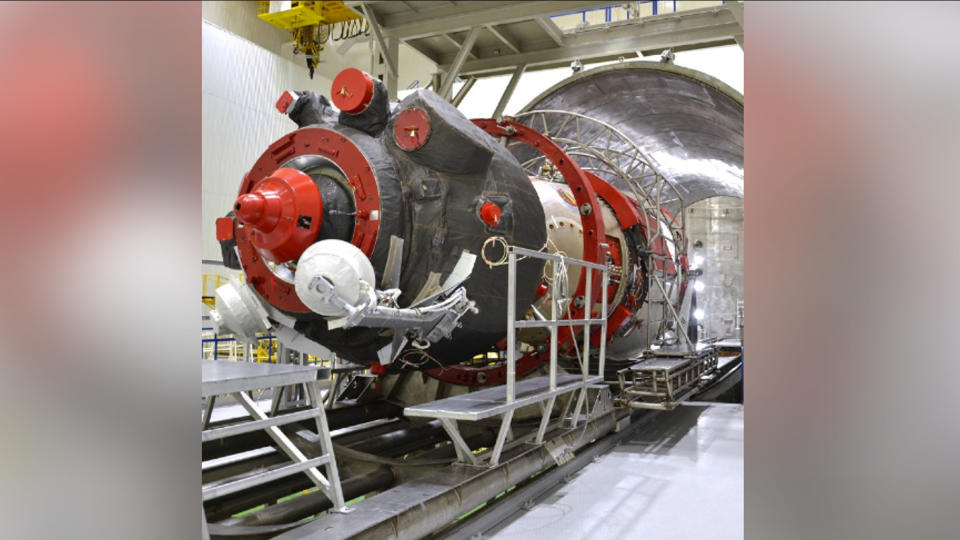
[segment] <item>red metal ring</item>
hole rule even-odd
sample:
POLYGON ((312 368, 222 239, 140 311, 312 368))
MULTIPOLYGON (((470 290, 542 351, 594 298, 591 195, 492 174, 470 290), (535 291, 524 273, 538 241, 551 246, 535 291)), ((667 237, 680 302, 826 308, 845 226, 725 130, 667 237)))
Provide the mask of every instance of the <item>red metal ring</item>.
MULTIPOLYGON (((476 367, 452 365, 441 368, 435 368, 425 371, 427 375, 447 383, 474 387, 481 386, 493 386, 505 383, 506 379, 506 365, 476 367)), ((516 363, 516 376, 519 378, 534 370, 548 360, 547 355, 540 355, 536 352, 531 352, 518 359, 516 363)))
MULTIPOLYGON (((587 215, 580 211, 581 224, 584 232, 583 260, 600 264, 604 262, 600 239, 605 238, 605 227, 603 221, 601 208, 594 188, 586 174, 568 154, 549 137, 521 123, 506 120, 499 123, 494 119, 472 119, 473 123, 494 137, 506 137, 523 142, 542 154, 560 171, 565 181, 572 191, 579 208, 589 205, 590 211, 587 215)), ((594 279, 592 283, 591 300, 601 299, 601 279, 594 279)), ((585 296, 586 271, 581 273, 575 296, 585 296)), ((583 308, 571 307, 569 318, 582 318, 583 308)))
MULTIPOLYGON (((356 211, 354 232, 351 242, 362 250, 368 257, 372 254, 379 231, 381 210, 379 190, 371 165, 362 152, 353 142, 336 132, 327 128, 303 128, 286 135, 275 142, 264 152, 242 182, 238 196, 249 193, 257 183, 271 174, 289 160, 302 155, 320 155, 328 158, 340 168, 346 177, 353 193, 356 211)), ((295 294, 294 285, 281 279, 271 272, 252 243, 248 231, 237 222, 236 238, 240 259, 248 281, 262 297, 278 308, 294 313, 311 313, 308 309, 295 294)))

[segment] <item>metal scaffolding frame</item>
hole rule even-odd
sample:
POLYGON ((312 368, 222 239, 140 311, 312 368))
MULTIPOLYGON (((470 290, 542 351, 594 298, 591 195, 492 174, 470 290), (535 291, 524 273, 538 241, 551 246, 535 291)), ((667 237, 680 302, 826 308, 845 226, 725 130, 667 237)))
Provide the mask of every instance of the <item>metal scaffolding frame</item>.
POLYGON ((304 473, 333 503, 333 512, 347 512, 351 510, 345 504, 328 424, 320 391, 329 381, 330 369, 321 367, 222 361, 203 361, 201 395, 206 404, 203 415, 201 440, 205 442, 262 430, 266 432, 276 445, 292 462, 208 483, 202 486, 202 501, 208 501, 298 473, 304 473), (310 419, 316 419, 318 438, 322 454, 308 458, 278 426, 310 419), (231 395, 250 417, 221 427, 209 428, 215 398, 220 395, 231 395), (303 384, 309 399, 309 409, 285 414, 279 407, 280 395, 279 388, 303 384), (274 389, 273 403, 269 414, 261 409, 250 393, 262 389, 274 389), (319 467, 326 467, 327 474, 320 473, 319 467))
MULTIPOLYGON (((576 161, 582 170, 592 173, 613 183, 630 195, 648 219, 646 225, 647 273, 651 283, 662 296, 662 301, 655 306, 652 302, 645 303, 646 320, 657 324, 647 324, 648 342, 665 341, 665 334, 672 320, 677 336, 688 350, 693 350, 694 345, 685 331, 689 317, 682 310, 678 311, 674 304, 683 305, 684 299, 679 298, 681 285, 687 278, 683 262, 686 258, 686 242, 684 200, 678 187, 652 165, 652 160, 629 138, 611 125, 596 119, 576 113, 552 110, 535 110, 517 115, 514 119, 548 136, 576 161), (651 246, 664 245, 668 253, 655 253, 651 246), (656 226, 651 226, 650 219, 656 220, 656 226), (672 213, 667 207, 675 208, 672 213)), ((520 163, 531 177, 539 174, 547 158, 539 153, 520 163)), ((507 148, 523 149, 523 142, 507 141, 507 148)))
MULTIPOLYGON (((507 331, 507 360, 506 385, 405 408, 404 415, 408 417, 438 418, 452 442, 461 463, 493 467, 498 465, 508 436, 515 411, 522 407, 537 404, 540 409, 541 417, 534 443, 542 444, 558 396, 571 394, 560 415, 561 420, 568 420, 573 427, 577 425, 583 412, 588 390, 593 384, 602 383, 605 364, 606 339, 601 339, 597 359, 597 375, 590 375, 590 327, 599 324, 602 337, 607 333, 607 317, 593 318, 592 308, 585 309, 583 319, 559 319, 561 300, 551 293, 551 318, 516 319, 516 265, 519 257, 541 259, 552 263, 554 283, 557 283, 562 265, 572 265, 587 268, 585 306, 593 306, 591 281, 594 272, 601 272, 602 288, 600 314, 607 312, 609 269, 606 265, 593 263, 579 259, 508 245, 507 250, 508 280, 507 331), (516 379, 517 343, 517 330, 524 328, 548 328, 550 333, 549 376, 529 378, 518 383, 516 379), (583 326, 583 352, 579 353, 580 375, 558 374, 558 329, 562 326, 583 326), (460 432, 457 421, 475 421, 500 416, 500 424, 495 445, 491 450, 479 456, 467 444, 460 432), (576 397, 571 416, 567 417, 576 397)), ((587 415, 591 412, 588 404, 587 415)))

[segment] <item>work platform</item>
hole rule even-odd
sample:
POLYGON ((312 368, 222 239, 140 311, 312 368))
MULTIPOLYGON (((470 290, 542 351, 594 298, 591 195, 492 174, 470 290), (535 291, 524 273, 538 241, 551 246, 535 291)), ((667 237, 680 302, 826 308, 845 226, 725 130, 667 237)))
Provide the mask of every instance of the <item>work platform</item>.
POLYGON ((484 464, 490 467, 497 466, 509 431, 514 412, 521 407, 538 404, 541 412, 541 420, 534 443, 541 444, 552 414, 557 396, 580 391, 575 401, 573 396, 568 399, 560 415, 560 419, 566 419, 571 406, 576 400, 576 406, 570 420, 572 425, 576 425, 585 402, 588 389, 595 383, 602 383, 602 377, 554 373, 550 376, 535 377, 517 382, 513 388, 513 394, 503 385, 405 408, 404 415, 408 417, 421 417, 439 419, 457 451, 458 462, 474 465, 484 464), (477 421, 501 415, 501 423, 496 442, 493 449, 479 456, 468 446, 460 433, 457 421, 477 421))
MULTIPOLYGON (((580 390, 573 413, 569 418, 574 427, 578 422, 591 384, 603 382, 606 341, 601 339, 597 359, 597 375, 590 376, 590 329, 592 324, 599 325, 601 335, 607 334, 607 319, 591 319, 590 310, 583 310, 583 318, 558 319, 558 300, 556 295, 551 296, 551 318, 516 321, 516 265, 519 257, 540 259, 552 262, 554 284, 559 280, 558 268, 570 265, 585 269, 585 305, 592 306, 592 276, 595 271, 600 273, 601 313, 607 313, 609 268, 605 265, 515 246, 507 246, 508 273, 506 359, 506 385, 404 408, 404 416, 433 418, 438 419, 454 445, 460 463, 493 467, 498 465, 505 442, 509 434, 514 412, 521 407, 538 404, 541 412, 541 419, 534 442, 541 445, 558 396, 580 390), (549 348, 550 352, 549 375, 516 382, 516 363, 518 354, 517 333, 518 328, 548 328, 550 333, 549 348), (478 456, 466 443, 459 431, 457 421, 476 421, 501 415, 501 422, 495 445, 491 450, 478 456), (557 371, 559 326, 583 326, 583 353, 578 355, 581 375, 562 374, 557 371)), ((567 401, 560 416, 565 419, 574 400, 572 395, 567 401)))
MULTIPOLYGON (((499 386, 410 407, 404 409, 404 415, 410 417, 447 418, 457 420, 476 421, 502 414, 509 410, 533 404, 560 395, 577 390, 583 386, 584 380, 581 375, 557 374, 556 390, 550 390, 550 382, 547 376, 530 378, 516 383, 516 399, 511 403, 507 402, 506 387, 499 386)), ((586 383, 590 384, 602 382, 602 378, 598 376, 587 377, 586 383)))
POLYGON ((329 429, 321 396, 321 387, 329 382, 330 369, 324 367, 224 361, 202 361, 201 397, 205 400, 201 439, 206 442, 260 430, 264 430, 290 462, 207 483, 202 486, 202 500, 206 501, 241 491, 298 473, 305 473, 334 504, 334 511, 347 511, 343 497, 329 429), (280 430, 279 426, 308 419, 316 419, 318 438, 322 451, 320 455, 308 457, 280 430), (223 426, 208 428, 216 399, 219 395, 231 395, 245 410, 249 416, 223 426), (280 389, 302 384, 309 400, 309 409, 285 413, 280 407, 280 389), (274 389, 274 399, 269 413, 263 410, 251 396, 250 391, 274 389), (327 475, 322 474, 318 467, 326 467, 327 475))
POLYGON ((202 366, 202 397, 257 389, 308 383, 329 378, 330 368, 311 366, 283 365, 268 363, 219 361, 203 361, 202 366))
POLYGON ((717 350, 713 347, 699 347, 693 352, 685 352, 681 350, 657 350, 655 354, 617 372, 622 402, 634 408, 671 410, 694 393, 700 388, 701 378, 716 369, 718 360, 717 350))

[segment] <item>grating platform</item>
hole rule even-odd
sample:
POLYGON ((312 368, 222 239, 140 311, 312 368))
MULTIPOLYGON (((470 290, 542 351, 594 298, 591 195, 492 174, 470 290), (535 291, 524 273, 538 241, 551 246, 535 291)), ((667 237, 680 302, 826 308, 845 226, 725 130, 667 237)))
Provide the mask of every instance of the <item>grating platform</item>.
POLYGON ((202 364, 202 397, 280 386, 314 382, 329 378, 330 369, 325 367, 278 364, 204 360, 202 364))
POLYGON ((682 401, 687 398, 700 387, 701 378, 716 369, 718 356, 715 347, 698 347, 698 351, 681 356, 679 352, 669 351, 662 355, 657 351, 658 355, 640 361, 618 372, 618 379, 624 402, 634 408, 672 410, 682 401))
POLYGON ((663 370, 669 372, 682 368, 690 364, 691 360, 687 358, 655 357, 630 366, 631 371, 644 371, 663 370))
MULTIPOLYGON (((439 418, 447 418, 456 420, 475 421, 499 415, 516 408, 544 401, 552 397, 579 389, 583 386, 583 375, 556 374, 556 389, 551 392, 549 377, 543 376, 517 381, 515 389, 515 400, 511 403, 507 403, 505 386, 495 387, 405 408, 404 416, 439 418)), ((602 382, 602 378, 598 376, 589 376, 586 384, 602 382)))

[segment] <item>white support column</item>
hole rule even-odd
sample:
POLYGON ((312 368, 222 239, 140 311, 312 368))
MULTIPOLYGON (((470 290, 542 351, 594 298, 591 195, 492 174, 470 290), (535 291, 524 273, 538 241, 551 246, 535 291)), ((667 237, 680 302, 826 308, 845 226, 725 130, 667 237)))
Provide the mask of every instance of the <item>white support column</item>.
POLYGON ((455 107, 459 106, 469 91, 470 91, 477 81, 477 77, 472 76, 467 79, 465 83, 457 93, 455 97, 453 98, 452 103, 455 107))
POLYGON ((607 341, 608 321, 607 312, 608 306, 609 266, 603 270, 602 286, 602 307, 601 316, 603 320, 601 324, 601 335, 599 348, 598 367, 598 375, 604 378, 606 346, 607 341))
POLYGON ((321 395, 319 381, 304 384, 311 407, 317 410, 317 423, 319 440, 323 453, 329 456, 328 472, 330 478, 333 507, 331 511, 345 513, 351 511, 345 504, 336 461, 332 441, 321 395))
POLYGON ((455 448, 457 454, 460 461, 476 465, 478 462, 476 457, 464 440, 459 432, 456 420, 452 420, 448 418, 439 418, 444 429, 450 438, 455 448))
POLYGON ((516 255, 512 248, 506 247, 509 251, 508 256, 508 277, 507 308, 508 312, 507 317, 507 361, 506 384, 506 403, 513 403, 515 395, 516 361, 516 330, 515 326, 516 320, 516 255))
POLYGON ((515 409, 511 409, 505 413, 502 419, 500 428, 496 442, 490 458, 490 465, 495 467, 498 463, 502 452, 506 437, 510 427, 515 409))
POLYGON ((562 264, 563 259, 561 256, 560 261, 555 260, 551 262, 552 270, 552 277, 550 294, 551 296, 551 322, 553 323, 550 328, 550 349, 549 372, 550 390, 555 392, 557 384, 556 378, 557 374, 558 346, 558 327, 556 323, 559 319, 558 312, 559 307, 556 294, 558 290, 558 264, 562 264))
MULTIPOLYGON (((590 323, 585 321, 583 329, 583 356, 581 366, 583 384, 586 385, 589 373, 590 337, 590 323)), ((593 317, 592 310, 592 305, 593 301, 592 294, 592 277, 595 269, 585 266, 582 270, 586 272, 585 291, 584 318, 588 322, 593 317)))
POLYGON ((537 435, 535 441, 538 444, 542 443, 556 399, 556 396, 551 396, 545 405, 541 403, 541 409, 542 415, 540 424, 538 428, 537 435))
POLYGON ((378 50, 383 57, 387 69, 386 84, 391 101, 396 99, 396 92, 398 69, 397 65, 399 40, 394 36, 390 36, 389 41, 385 36, 374 11, 368 3, 362 1, 361 5, 365 16, 369 23, 374 35, 378 50), (393 84, 389 84, 392 80, 393 84))
POLYGON ((207 429, 209 425, 212 414, 215 404, 216 395, 212 395, 206 398, 206 409, 205 407, 202 423, 202 429, 207 429))
POLYGON ((396 66, 394 70, 389 70, 385 79, 385 83, 388 94, 388 100, 392 102, 397 101, 398 83, 399 39, 392 36, 386 37, 386 51, 383 52, 386 64, 396 66))

